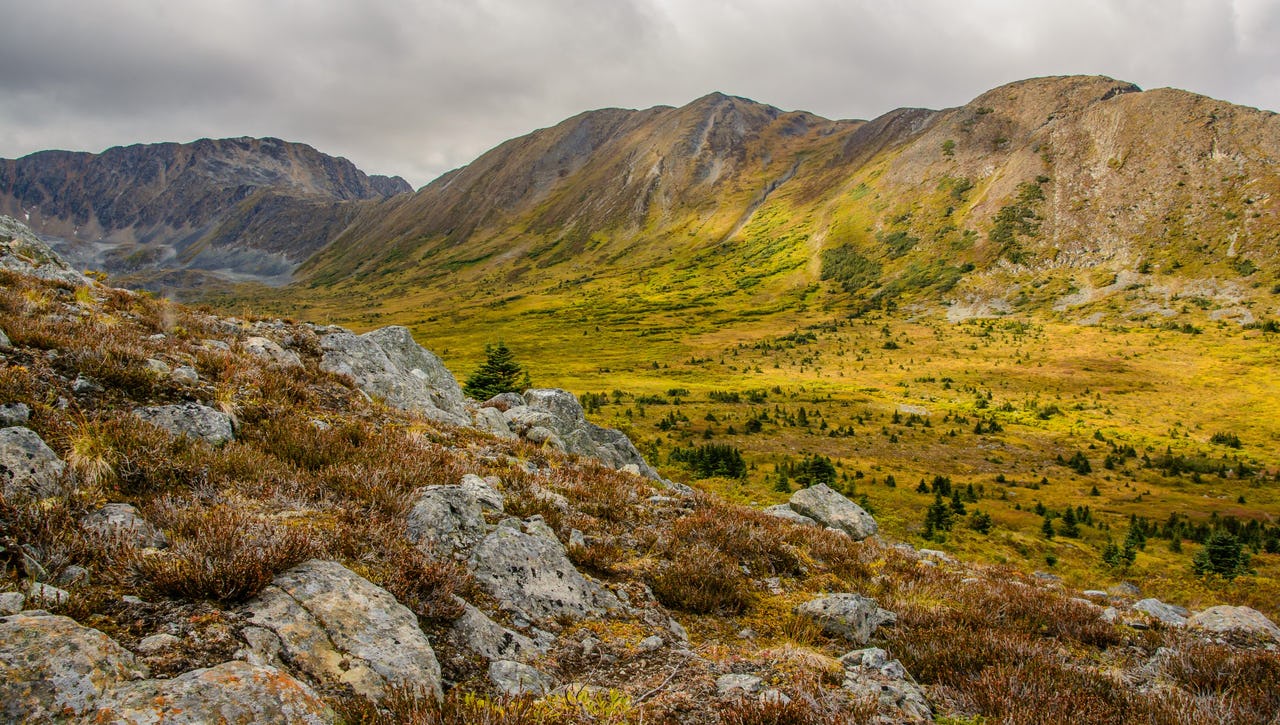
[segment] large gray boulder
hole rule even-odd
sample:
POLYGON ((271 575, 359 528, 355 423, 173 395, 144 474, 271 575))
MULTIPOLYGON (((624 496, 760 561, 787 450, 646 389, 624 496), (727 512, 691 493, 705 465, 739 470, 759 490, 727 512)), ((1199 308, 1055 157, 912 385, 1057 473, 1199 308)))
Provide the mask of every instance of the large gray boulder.
POLYGON ((134 410, 134 414, 143 420, 176 436, 183 436, 193 439, 202 440, 214 446, 218 446, 232 440, 234 436, 231 418, 226 413, 213 408, 195 403, 184 403, 173 405, 143 407, 134 410))
POLYGON ((661 479, 627 437, 619 431, 603 428, 586 421, 583 409, 577 398, 570 392, 558 389, 528 389, 524 394, 527 410, 516 407, 509 408, 505 414, 519 433, 525 433, 540 427, 550 430, 564 445, 566 452, 597 459, 616 470, 633 464, 641 475, 656 480, 661 479))
POLYGON ((880 625, 896 623, 896 615, 879 607, 875 600, 855 593, 837 593, 816 598, 797 606, 794 611, 797 615, 810 619, 822 628, 823 632, 831 636, 840 637, 858 645, 865 644, 880 625))
POLYGON ((260 662, 270 662, 277 650, 284 662, 320 681, 349 684, 357 693, 379 702, 391 684, 441 697, 440 669, 433 650, 418 624, 416 616, 386 591, 335 562, 310 560, 281 574, 245 607, 255 630, 250 642, 260 662))
POLYGON ((1230 633, 1252 635, 1280 642, 1280 627, 1260 612, 1249 607, 1223 605, 1210 608, 1188 617, 1187 625, 1216 633, 1230 633))
POLYGON ((761 512, 767 515, 797 524, 817 526, 818 522, 811 518, 798 513, 791 508, 789 504, 780 504, 764 508, 761 512))
POLYGON ((426 418, 460 426, 472 425, 462 391, 452 374, 438 357, 415 342, 409 330, 400 326, 390 326, 359 335, 340 328, 320 335, 320 343, 323 353, 320 367, 327 372, 349 376, 360 390, 383 401, 391 407, 416 413, 426 418))
POLYGON ((566 617, 574 619, 597 617, 622 607, 616 597, 599 585, 586 579, 570 562, 563 547, 553 539, 520 531, 509 526, 500 526, 477 546, 471 557, 471 564, 477 580, 502 606, 531 622, 566 617))
POLYGON ((0 478, 5 498, 12 498, 19 495, 28 495, 42 498, 58 493, 60 478, 67 465, 45 443, 36 432, 24 427, 0 428, 0 478))
POLYGON ((1142 612, 1167 625, 1176 626, 1184 626, 1190 613, 1186 608, 1175 605, 1171 605, 1154 598, 1145 598, 1133 604, 1132 609, 1142 612))
POLYGON ((530 666, 519 662, 506 660, 498 660, 490 663, 488 672, 491 683, 500 694, 512 697, 524 695, 543 696, 555 688, 555 683, 549 676, 530 666))
POLYGON ((406 537, 426 553, 438 555, 445 555, 457 550, 469 549, 485 535, 486 527, 481 502, 472 489, 459 485, 434 485, 419 489, 409 514, 406 529, 406 537))
POLYGON ((213 667, 191 671, 172 679, 139 681, 115 688, 102 697, 92 718, 93 723, 125 723, 141 725, 155 723, 200 725, 206 723, 285 723, 293 725, 325 725, 336 721, 336 716, 310 687, 273 667, 254 665, 243 662, 228 662, 213 667))
POLYGON ((920 686, 897 660, 890 659, 885 651, 879 648, 869 648, 848 653, 839 659, 845 668, 843 687, 860 699, 867 699, 877 704, 877 716, 870 722, 888 725, 932 723, 933 719, 931 708, 920 686))
POLYGON ((474 606, 459 599, 463 603, 464 613, 452 624, 449 635, 450 640, 490 661, 507 660, 525 662, 544 654, 543 650, 531 638, 506 628, 495 622, 474 606))
POLYGON ((0 720, 7 722, 45 722, 93 713, 99 696, 118 685, 147 677, 147 668, 136 661, 133 655, 103 633, 80 625, 70 618, 39 612, 30 612, 0 618, 0 720))
POLYGON ((143 519, 132 505, 124 503, 109 503, 81 518, 80 523, 84 529, 106 538, 123 538, 139 548, 162 548, 168 545, 168 540, 164 533, 143 519))
POLYGON ((29 228, 12 217, 0 216, 0 268, 53 281, 58 281, 77 286, 93 285, 91 280, 67 263, 29 228))
POLYGON ((823 483, 796 491, 790 498, 790 506, 793 511, 815 520, 825 526, 843 531, 856 540, 861 540, 876 534, 878 526, 874 518, 859 506, 823 483))

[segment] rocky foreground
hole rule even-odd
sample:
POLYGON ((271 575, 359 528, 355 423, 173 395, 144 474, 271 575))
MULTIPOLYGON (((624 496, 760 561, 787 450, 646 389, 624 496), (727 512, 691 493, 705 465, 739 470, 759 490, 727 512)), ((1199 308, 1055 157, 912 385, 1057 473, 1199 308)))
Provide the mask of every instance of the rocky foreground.
POLYGON ((478 402, 466 399, 452 374, 402 327, 364 333, 277 320, 230 319, 96 284, 69 268, 9 220, 0 233, 0 440, 0 718, 7 722, 454 722, 923 723, 946 717, 952 722, 1269 722, 1280 716, 1280 628, 1254 609, 1223 606, 1196 613, 1146 598, 1133 585, 1074 594, 1051 578, 956 562, 945 554, 882 541, 874 517, 825 485, 800 490, 787 505, 760 512, 727 505, 657 475, 623 433, 592 425, 572 393, 538 388, 478 402))

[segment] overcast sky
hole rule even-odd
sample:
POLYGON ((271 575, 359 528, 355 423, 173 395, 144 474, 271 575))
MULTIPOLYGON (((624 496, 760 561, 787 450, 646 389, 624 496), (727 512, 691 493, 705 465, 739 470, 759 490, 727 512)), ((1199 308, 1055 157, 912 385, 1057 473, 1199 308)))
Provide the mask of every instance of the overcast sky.
POLYGON ((1280 2, 1269 0, 422 0, 0 0, 0 158, 51 148, 99 151, 114 145, 231 136, 277 136, 345 156, 369 173, 401 174, 416 187, 507 139, 593 108, 680 105, 715 90, 833 118, 870 118, 901 106, 956 106, 997 85, 1032 76, 1084 73, 1110 75, 1149 88, 1172 86, 1251 106, 1280 111, 1280 2))

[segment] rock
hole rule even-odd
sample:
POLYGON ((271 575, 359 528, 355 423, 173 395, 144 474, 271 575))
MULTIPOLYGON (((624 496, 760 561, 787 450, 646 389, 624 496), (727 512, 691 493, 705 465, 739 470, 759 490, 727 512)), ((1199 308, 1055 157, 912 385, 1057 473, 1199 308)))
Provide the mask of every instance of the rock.
POLYGON ((811 518, 796 512, 789 504, 778 504, 762 509, 762 513, 771 516, 799 524, 817 526, 818 522, 811 518))
POLYGON ((582 531, 578 529, 572 529, 570 533, 568 545, 570 549, 581 549, 587 546, 586 538, 582 531))
POLYGON ((31 412, 28 405, 21 403, 9 403, 11 404, 0 405, 0 427, 22 426, 29 422, 31 412))
POLYGON ((1260 612, 1249 607, 1223 605, 1210 608, 1189 617, 1187 625, 1216 633, 1234 633, 1258 636, 1280 642, 1280 627, 1260 612))
POLYGON ((95 284, 89 278, 69 265, 28 227, 12 217, 0 216, 0 268, 37 277, 44 280, 61 282, 79 287, 95 284))
POLYGON ((225 413, 210 407, 194 403, 185 403, 174 405, 142 407, 134 410, 134 415, 176 436, 183 436, 204 441, 216 447, 232 440, 234 436, 231 418, 225 413))
POLYGON ((1189 610, 1179 606, 1167 604, 1155 598, 1147 598, 1134 603, 1131 608, 1137 611, 1145 613, 1166 624, 1176 626, 1181 626, 1187 624, 1187 618, 1190 614, 1189 610))
POLYGON ((530 443, 562 452, 566 452, 567 448, 563 440, 550 429, 542 426, 535 426, 524 432, 524 438, 530 443))
POLYGON ((107 692, 101 699, 93 719, 95 723, 163 724, 242 723, 286 723, 302 725, 321 725, 336 722, 336 716, 310 687, 275 668, 234 661, 207 668, 190 671, 172 679, 142 681, 124 685, 107 692))
POLYGON ((1059 583, 1062 581, 1061 577, 1044 571, 1036 571, 1032 573, 1031 577, 1037 581, 1050 584, 1059 583))
POLYGON ((171 379, 183 384, 193 384, 199 381, 199 376, 197 371, 192 366, 179 366, 170 373, 171 379))
POLYGON ((230 352, 230 345, 224 341, 213 339, 205 339, 201 341, 201 346, 205 349, 214 352, 221 352, 226 353, 230 352))
POLYGON ((475 410, 472 418, 474 426, 478 429, 503 439, 515 439, 519 437, 511 430, 510 425, 500 409, 493 407, 480 407, 475 410))
POLYGON ((1123 597, 1139 597, 1141 593, 1140 589, 1131 583, 1127 582, 1122 582, 1108 588, 1108 593, 1114 596, 1123 597))
POLYGON ((880 625, 896 623, 896 615, 879 607, 875 600, 853 593, 838 593, 815 599, 797 606, 794 613, 812 619, 828 635, 842 637, 856 644, 865 644, 880 625))
POLYGON ((509 696, 531 695, 542 696, 551 691, 555 684, 549 676, 528 665, 519 662, 507 660, 497 660, 490 663, 488 671, 489 678, 499 693, 509 696))
POLYGON ((661 649, 664 644, 663 639, 657 635, 651 635, 651 636, 644 638, 638 645, 639 650, 645 652, 655 652, 660 649, 661 649))
POLYGON ((790 498, 790 507, 798 513, 811 518, 823 525, 843 531, 856 540, 862 540, 877 533, 878 527, 873 517, 859 506, 823 483, 796 491, 790 498))
POLYGON ((886 652, 879 648, 869 648, 848 653, 839 659, 845 667, 844 688, 859 697, 869 699, 877 703, 877 722, 898 723, 933 723, 931 707, 920 686, 897 660, 889 659, 886 652))
POLYGON ((7 722, 49 722, 59 718, 81 716, 92 713, 98 697, 117 685, 149 676, 147 669, 136 662, 134 656, 101 632, 80 625, 70 618, 42 613, 26 613, 0 618, 0 720, 7 722))
POLYGON ((1081 595, 1089 599, 1095 599, 1106 600, 1110 597, 1107 592, 1102 590, 1084 590, 1081 595))
POLYGON ((244 340, 243 345, 246 352, 266 362, 290 368, 301 367, 303 363, 295 351, 286 350, 274 341, 264 337, 253 336, 244 340))
MULTIPOLYGON (((629 439, 619 431, 600 427, 586 421, 581 404, 573 394, 560 389, 529 389, 523 394, 527 409, 512 407, 506 411, 507 418, 514 423, 517 432, 527 431, 537 427, 547 428, 557 436, 566 452, 596 459, 616 470, 628 465, 634 465, 640 474, 653 480, 660 480, 656 471, 650 467, 629 439)), ((524 436, 529 439, 529 432, 524 432, 524 436)))
POLYGON ((27 604, 33 603, 44 606, 55 606, 69 602, 71 595, 65 590, 42 582, 31 582, 28 586, 26 593, 27 604))
POLYGON ((518 393, 510 392, 506 392, 497 395, 482 403, 481 408, 492 408, 504 413, 513 408, 522 407, 527 405, 524 397, 518 393))
POLYGON ((164 533, 141 518, 134 506, 124 503, 109 503, 81 518, 80 524, 86 530, 107 538, 122 537, 140 548, 162 548, 168 546, 168 540, 164 533))
POLYGON ((4 331, 0 329, 0 351, 9 351, 14 348, 10 339, 4 331))
POLYGON ((669 618, 667 625, 669 631, 682 642, 688 643, 689 637, 686 629, 678 621, 673 618, 669 618))
POLYGON ((460 483, 461 487, 475 498, 484 509, 502 513, 504 506, 503 496, 495 487, 499 482, 496 477, 490 477, 492 482, 473 474, 465 474, 460 483))
POLYGON ((920 557, 936 560, 936 561, 951 564, 955 564, 956 560, 950 555, 945 552, 939 550, 925 549, 921 549, 917 552, 920 557))
POLYGON ((523 523, 522 529, 526 534, 539 537, 553 544, 563 552, 565 548, 549 525, 545 521, 541 515, 534 515, 523 523))
POLYGON ((78 375, 74 380, 72 384, 73 393, 80 394, 102 393, 104 389, 102 385, 91 379, 82 375, 78 375))
POLYGON ((61 586, 66 587, 71 587, 88 584, 90 579, 90 573, 88 569, 77 565, 67 565, 57 578, 56 583, 61 586))
POLYGON ((747 674, 735 674, 731 673, 720 676, 716 682, 717 693, 720 697, 725 698, 754 694, 760 692, 763 686, 763 680, 759 677, 747 674))
POLYGON ((148 369, 160 375, 167 375, 171 373, 171 369, 169 365, 163 361, 155 358, 149 358, 145 360, 145 364, 148 369))
POLYGON ((23 611, 25 603, 25 596, 19 592, 0 592, 0 616, 6 616, 16 614, 23 611))
POLYGON ((41 498, 50 496, 59 492, 59 480, 67 465, 45 443, 34 431, 24 427, 9 427, 0 430, 0 480, 5 498, 14 498, 23 494, 41 498))
POLYGON ((454 641, 490 661, 499 660, 508 660, 526 662, 544 653, 532 639, 504 627, 495 622, 478 609, 465 601, 459 600, 464 605, 464 614, 453 623, 450 631, 454 641))
POLYGON ((136 651, 144 655, 151 655, 168 650, 173 649, 181 644, 181 640, 176 636, 166 633, 158 633, 144 638, 140 640, 136 647, 136 651))
POLYGON ((407 519, 406 532, 407 538, 425 552, 441 555, 460 550, 468 550, 487 533, 481 503, 473 493, 463 486, 435 485, 419 489, 407 519))
POLYGON ((781 691, 777 689, 770 689, 763 691, 760 695, 760 701, 764 703, 774 704, 784 706, 792 702, 791 698, 781 691))
POLYGON ((563 548, 558 543, 506 527, 499 527, 485 538, 476 548, 471 558, 471 564, 477 579, 504 607, 532 621, 562 617, 575 618, 598 617, 622 607, 616 597, 599 585, 586 579, 569 561, 563 548))
POLYGON ((391 683, 434 695, 438 700, 441 695, 440 669, 432 648, 418 625, 417 617, 387 592, 333 561, 310 560, 279 575, 245 609, 254 626, 269 630, 279 638, 284 659, 294 667, 321 681, 334 681, 348 684, 358 693, 374 701, 380 700, 391 683))
POLYGON ((456 380, 438 357, 416 343, 407 327, 393 326, 375 330, 358 336, 343 329, 320 336, 320 344, 323 354, 320 366, 325 371, 350 377, 358 388, 367 394, 379 398, 391 407, 416 413, 430 419, 459 426, 467 426, 471 423, 462 391, 456 380))

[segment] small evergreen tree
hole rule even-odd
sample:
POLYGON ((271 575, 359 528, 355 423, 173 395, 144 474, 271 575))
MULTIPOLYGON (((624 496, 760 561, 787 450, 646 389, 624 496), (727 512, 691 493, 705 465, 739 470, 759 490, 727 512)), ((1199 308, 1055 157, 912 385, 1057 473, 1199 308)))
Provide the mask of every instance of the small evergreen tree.
POLYGON ((1043 522, 1042 529, 1042 534, 1046 539, 1050 539, 1054 538, 1056 532, 1055 531, 1051 519, 1046 517, 1043 522))
POLYGON ((1079 537, 1079 532, 1077 516, 1072 507, 1068 506, 1062 516, 1061 525, 1059 531, 1060 534, 1066 537, 1075 538, 1079 537))
POLYGON ((514 355, 504 342, 500 341, 494 345, 485 345, 486 359, 481 365, 466 381, 464 391, 467 395, 477 400, 484 401, 504 392, 520 392, 532 386, 528 373, 514 358, 514 355))
POLYGON ((1229 532, 1221 529, 1213 534, 1193 559, 1193 569, 1196 574, 1202 576, 1216 574, 1230 580, 1247 571, 1249 557, 1238 538, 1229 532))

